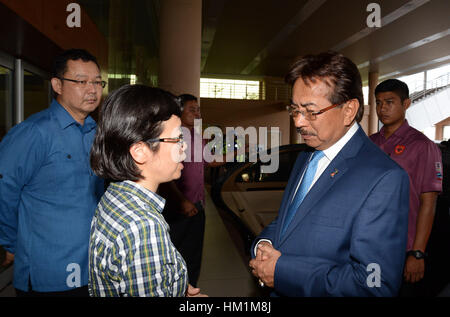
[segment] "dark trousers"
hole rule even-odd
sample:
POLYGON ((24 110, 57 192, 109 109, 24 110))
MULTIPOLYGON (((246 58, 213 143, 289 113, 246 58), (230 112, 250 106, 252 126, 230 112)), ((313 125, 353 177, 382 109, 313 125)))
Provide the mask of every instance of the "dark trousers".
POLYGON ((85 286, 66 291, 52 292, 37 292, 32 290, 31 280, 30 282, 29 280, 29 291, 26 292, 21 290, 15 289, 17 298, 18 297, 89 297, 89 295, 88 286, 85 286))
POLYGON ((196 287, 200 273, 202 256, 203 245, 205 226, 205 212, 202 203, 199 202, 195 203, 198 213, 192 217, 188 217, 181 215, 171 218, 168 222, 170 226, 170 232, 171 240, 186 262, 188 272, 189 282, 192 286, 196 287))

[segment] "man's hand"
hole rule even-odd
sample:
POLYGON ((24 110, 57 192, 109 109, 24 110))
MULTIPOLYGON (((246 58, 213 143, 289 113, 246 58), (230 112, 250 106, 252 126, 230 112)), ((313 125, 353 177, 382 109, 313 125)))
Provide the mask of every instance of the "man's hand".
POLYGON ((14 254, 11 253, 6 251, 6 256, 4 261, 1 265, 4 267, 8 266, 9 265, 14 262, 14 254))
POLYGON ((186 297, 208 297, 208 295, 200 293, 200 288, 195 288, 189 284, 188 285, 188 289, 186 291, 186 297))
POLYGON ((188 200, 186 199, 180 203, 181 213, 186 216, 189 217, 191 217, 197 214, 198 212, 198 211, 194 204, 188 200))
POLYGON ((408 256, 405 266, 404 271, 404 275, 405 281, 411 283, 415 283, 421 280, 424 276, 425 264, 424 259, 416 259, 416 258, 412 256, 408 256))
POLYGON ((256 260, 263 261, 268 259, 267 253, 264 257, 263 255, 263 252, 260 247, 264 246, 262 245, 267 245, 269 247, 273 248, 272 244, 266 241, 261 241, 260 243, 259 241, 257 248, 255 256, 256 260))
POLYGON ((266 286, 274 288, 274 276, 276 264, 281 253, 273 247, 270 243, 262 242, 257 248, 256 258, 251 260, 248 265, 252 268, 252 274, 260 279, 266 286))

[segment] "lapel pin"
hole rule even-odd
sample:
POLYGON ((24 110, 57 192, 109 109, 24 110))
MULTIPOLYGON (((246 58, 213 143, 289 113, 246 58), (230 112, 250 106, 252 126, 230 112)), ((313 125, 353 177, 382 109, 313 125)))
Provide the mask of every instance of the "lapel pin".
POLYGON ((333 172, 330 174, 333 179, 334 177, 338 172, 338 169, 335 169, 334 172, 333 172))

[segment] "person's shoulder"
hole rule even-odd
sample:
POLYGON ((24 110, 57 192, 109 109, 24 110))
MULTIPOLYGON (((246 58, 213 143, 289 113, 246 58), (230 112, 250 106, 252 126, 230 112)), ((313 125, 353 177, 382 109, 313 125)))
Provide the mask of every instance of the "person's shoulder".
POLYGON ((127 181, 111 183, 102 199, 104 204, 113 205, 113 209, 120 211, 112 216, 125 227, 129 227, 131 223, 137 223, 145 225, 148 225, 148 221, 155 221, 158 215, 156 208, 152 203, 142 197, 142 194, 133 187, 132 188, 127 181))
POLYGON ((402 167, 393 160, 378 146, 374 143, 368 140, 361 149, 359 157, 364 166, 369 167, 374 171, 382 173, 392 170, 403 170, 402 167))
POLYGON ((414 153, 421 155, 427 152, 440 152, 439 146, 433 141, 426 136, 426 135, 419 131, 413 128, 411 129, 413 129, 405 140, 405 142, 409 147, 414 149, 414 153))
POLYGON ((49 120, 49 115, 47 109, 40 112, 34 114, 29 117, 25 120, 12 127, 8 132, 3 141, 6 141, 10 139, 14 140, 14 143, 21 142, 21 141, 35 143, 37 139, 45 135, 48 131, 46 122, 49 120))
POLYGON ((372 134, 369 136, 368 136, 370 140, 374 141, 374 140, 378 139, 381 135, 381 133, 379 132, 377 132, 372 134))
POLYGON ((409 127, 408 134, 406 138, 409 142, 419 144, 434 144, 434 142, 428 138, 425 134, 418 130, 412 127, 409 127))
POLYGON ((42 135, 49 134, 49 127, 52 123, 51 116, 49 109, 46 109, 31 115, 25 120, 14 127, 16 129, 19 131, 24 131, 31 130, 38 131, 42 135))

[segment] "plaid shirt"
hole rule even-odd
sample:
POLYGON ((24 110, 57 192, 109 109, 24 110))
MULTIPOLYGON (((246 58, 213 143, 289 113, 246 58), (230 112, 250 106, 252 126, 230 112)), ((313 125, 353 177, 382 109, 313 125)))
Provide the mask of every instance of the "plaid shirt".
POLYGON ((187 288, 187 271, 185 262, 170 240, 169 227, 161 214, 166 200, 130 180, 116 183, 111 183, 98 205, 91 226, 89 253, 89 291, 91 296, 111 297, 116 296, 184 296, 187 288))

